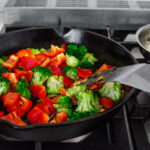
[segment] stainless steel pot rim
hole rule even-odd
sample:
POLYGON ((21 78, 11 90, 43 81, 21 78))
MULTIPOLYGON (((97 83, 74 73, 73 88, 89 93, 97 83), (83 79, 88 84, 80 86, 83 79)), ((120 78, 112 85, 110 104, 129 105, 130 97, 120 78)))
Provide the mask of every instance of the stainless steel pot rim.
POLYGON ((145 48, 141 42, 139 40, 139 35, 140 35, 142 31, 149 29, 150 29, 150 24, 149 24, 142 26, 137 30, 136 35, 136 40, 141 47, 148 52, 150 52, 149 50, 145 48))

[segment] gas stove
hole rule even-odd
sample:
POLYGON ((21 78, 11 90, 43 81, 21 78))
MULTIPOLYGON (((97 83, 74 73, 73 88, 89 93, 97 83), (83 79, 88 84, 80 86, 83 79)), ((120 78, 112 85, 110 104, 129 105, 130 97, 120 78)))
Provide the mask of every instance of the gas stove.
MULTIPOLYGON (((125 46, 133 55, 139 63, 147 62, 141 54, 137 43, 135 39, 135 32, 141 25, 149 23, 150 15, 149 10, 150 6, 150 2, 146 1, 131 0, 133 1, 125 0, 111 1, 107 0, 35 0, 9 0, 4 10, 4 28, 2 28, 1 33, 14 31, 20 29, 37 26, 66 26, 78 28, 78 27, 83 29, 98 33, 113 39, 125 46)), ((98 129, 85 135, 64 141, 58 142, 31 142, 14 139, 0 135, 0 149, 5 150, 27 150, 34 150, 63 149, 68 150, 72 149, 79 150, 83 149, 87 150, 91 149, 100 150, 98 149, 113 150, 149 150, 150 148, 150 94, 138 90, 124 106, 123 106, 121 111, 111 120, 98 129)))
MULTIPOLYGON (((100 128, 92 132, 85 135, 64 141, 58 142, 34 142, 20 141, 16 139, 12 139, 8 137, 1 135, 0 138, 0 149, 9 150, 9 149, 22 150, 26 149, 31 150, 29 149, 41 150, 56 149, 54 150, 61 149, 74 149, 79 150, 84 148, 85 150, 92 149, 99 150, 97 149, 114 150, 118 149, 127 150, 146 150, 150 149, 150 122, 149 118, 150 114, 150 93, 145 93, 141 91, 137 91, 125 105, 123 106, 121 111, 109 122, 105 124, 100 128)), ((115 30, 111 31, 111 29, 108 25, 105 29, 86 29, 104 35, 117 41, 126 47, 134 56, 138 61, 140 63, 146 62, 146 61, 139 51, 139 47, 135 40, 135 30, 115 30)), ((5 26, 5 32, 10 32, 21 28, 16 27, 9 27, 5 26)), ((22 27, 23 29, 27 27, 22 27)))

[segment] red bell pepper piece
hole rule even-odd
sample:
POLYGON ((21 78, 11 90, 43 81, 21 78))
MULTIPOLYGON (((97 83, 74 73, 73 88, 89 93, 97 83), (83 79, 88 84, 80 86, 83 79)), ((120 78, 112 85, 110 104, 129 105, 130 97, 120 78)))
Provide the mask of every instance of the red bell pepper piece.
POLYGON ((28 81, 30 81, 32 78, 33 72, 29 70, 24 70, 14 69, 15 74, 17 79, 19 80, 22 76, 25 76, 28 81))
POLYGON ((2 111, 0 111, 0 118, 4 116, 5 113, 2 111))
POLYGON ((64 62, 66 61, 66 55, 65 57, 64 53, 61 53, 59 54, 53 58, 51 60, 49 64, 51 66, 59 66, 64 62))
POLYGON ((114 106, 115 104, 115 103, 112 99, 107 97, 102 97, 104 98, 101 98, 99 102, 101 106, 102 105, 104 108, 108 109, 114 106))
POLYGON ((65 51, 65 49, 61 48, 60 48, 57 46, 51 45, 51 49, 50 52, 42 52, 45 54, 49 56, 50 57, 54 57, 59 54, 62 53, 66 52, 65 51))
POLYGON ((12 112, 2 117, 1 118, 1 119, 9 121, 13 120, 19 117, 17 116, 16 112, 12 112))
POLYGON ((63 78, 64 85, 65 87, 69 87, 70 88, 73 84, 74 82, 71 78, 67 77, 64 73, 63 78))
POLYGON ((38 60, 41 64, 49 57, 47 55, 40 53, 42 54, 37 54, 35 55, 35 59, 38 60))
POLYGON ((83 69, 76 67, 78 68, 76 68, 78 72, 78 76, 84 79, 88 77, 89 76, 93 75, 93 73, 91 69, 83 69))
POLYGON ((61 47, 62 48, 65 50, 66 50, 66 44, 64 42, 61 47))
POLYGON ((50 119, 47 113, 46 113, 39 108, 38 107, 34 107, 27 115, 27 117, 29 121, 31 124, 44 123, 48 123, 49 119, 50 119))
POLYGON ((88 87, 90 90, 99 90, 99 88, 103 86, 104 83, 98 83, 94 84, 89 84, 88 87))
POLYGON ((53 104, 49 98, 43 98, 42 100, 47 106, 49 110, 50 115, 51 114, 54 114, 55 113, 55 109, 53 105, 53 104))
POLYGON ((24 68, 28 70, 30 70, 35 67, 40 65, 40 62, 34 58, 27 57, 23 57, 22 59, 21 57, 21 61, 19 65, 24 68))
POLYGON ((42 111, 48 114, 49 114, 49 110, 47 105, 42 103, 38 103, 34 106, 40 108, 42 111))
POLYGON ((23 50, 19 50, 16 54, 19 58, 25 57, 29 57, 34 58, 35 57, 31 50, 32 49, 21 49, 23 50))
POLYGON ((59 69, 63 69, 66 65, 67 67, 67 64, 68 63, 64 62, 59 66, 61 68, 59 69))
POLYGON ((15 73, 10 73, 6 72, 8 73, 2 73, 1 76, 8 79, 11 83, 17 83, 18 81, 18 80, 15 73))
POLYGON ((7 111, 8 113, 13 112, 19 109, 21 105, 20 100, 18 103, 12 106, 7 106, 7 111))
POLYGON ((107 70, 113 68, 113 66, 105 64, 104 64, 96 71, 102 71, 107 70))
POLYGON ((13 113, 10 113, 2 117, 1 118, 1 119, 6 120, 16 125, 22 126, 26 126, 27 125, 20 117, 19 118, 15 112, 11 112, 13 113))
POLYGON ((62 122, 68 121, 67 120, 68 118, 67 113, 62 111, 62 112, 57 113, 55 117, 55 119, 57 123, 62 122))
POLYGON ((11 69, 15 68, 19 60, 19 57, 14 55, 9 55, 11 56, 7 59, 9 60, 4 61, 2 65, 3 66, 7 68, 11 69))
POLYGON ((51 60, 49 59, 51 58, 46 58, 42 64, 39 66, 45 67, 49 64, 51 60))
POLYGON ((40 98, 45 98, 46 97, 46 93, 45 86, 39 85, 32 85, 30 86, 30 90, 31 92, 33 97, 40 98))
POLYGON ((63 76, 64 73, 62 72, 59 66, 53 66, 53 69, 52 67, 51 71, 53 75, 63 76))
POLYGON ((55 97, 50 100, 53 104, 57 104, 57 102, 58 104, 57 99, 61 97, 61 95, 59 95, 55 97))
POLYGON ((12 123, 19 126, 27 126, 27 124, 19 117, 15 119, 10 121, 12 123))
POLYGON ((20 117, 25 115, 31 108, 33 104, 32 101, 29 100, 23 97, 21 97, 20 101, 21 105, 20 106, 16 111, 18 116, 20 116, 20 117))
POLYGON ((20 98, 20 94, 19 93, 11 92, 10 91, 8 92, 2 96, 2 100, 4 104, 4 106, 5 106, 9 107, 14 105, 18 103, 20 98))

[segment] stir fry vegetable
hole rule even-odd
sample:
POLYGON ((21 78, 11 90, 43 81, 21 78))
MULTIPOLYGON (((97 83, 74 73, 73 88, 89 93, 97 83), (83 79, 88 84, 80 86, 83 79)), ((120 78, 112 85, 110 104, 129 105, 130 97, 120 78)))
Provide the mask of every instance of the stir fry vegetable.
POLYGON ((120 83, 116 82, 99 83, 87 85, 77 85, 78 82, 87 78, 93 75, 95 71, 100 70, 106 70, 114 67, 109 65, 104 64, 98 69, 93 67, 98 60, 93 53, 90 53, 86 47, 82 45, 71 44, 67 45, 63 44, 59 47, 60 46, 51 45, 51 47, 47 49, 41 48, 28 48, 19 50, 17 53, 6 56, 2 56, 0 59, 0 94, 4 109, 0 110, 0 118, 11 122, 17 125, 25 126, 29 124, 50 123, 56 123, 74 120, 79 119, 100 113, 109 109, 116 105, 120 101, 123 96, 121 93, 124 89, 120 83))

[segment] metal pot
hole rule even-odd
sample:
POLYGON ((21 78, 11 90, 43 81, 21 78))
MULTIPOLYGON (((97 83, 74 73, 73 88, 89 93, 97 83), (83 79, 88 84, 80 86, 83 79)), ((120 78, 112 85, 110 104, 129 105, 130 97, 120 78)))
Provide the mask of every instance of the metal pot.
POLYGON ((139 28, 136 33, 136 39, 138 43, 140 46, 140 50, 142 54, 146 59, 149 63, 150 61, 150 24, 146 25, 145 25, 139 28))

